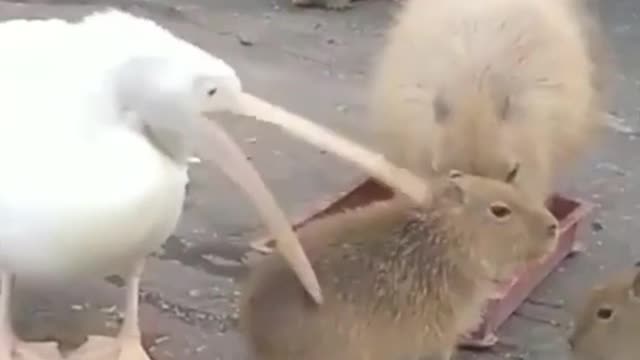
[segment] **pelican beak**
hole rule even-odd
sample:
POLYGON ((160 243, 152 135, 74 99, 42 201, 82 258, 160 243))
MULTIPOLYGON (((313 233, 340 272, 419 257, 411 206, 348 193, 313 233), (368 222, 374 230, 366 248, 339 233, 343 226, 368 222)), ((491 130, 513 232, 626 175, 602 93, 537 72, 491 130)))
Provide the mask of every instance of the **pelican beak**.
POLYGON ((431 194, 428 184, 422 178, 403 168, 398 167, 386 159, 381 154, 368 149, 300 116, 273 105, 253 95, 243 92, 238 97, 237 101, 239 114, 276 125, 298 138, 319 148, 332 153, 365 171, 371 176, 381 181, 391 188, 404 194, 417 203, 429 202, 431 194))
POLYGON ((317 304, 321 304, 323 299, 320 287, 314 271, 298 239, 285 215, 255 169, 249 162, 241 148, 232 139, 223 128, 207 115, 196 132, 198 137, 199 156, 205 161, 212 162, 218 165, 220 169, 248 195, 265 223, 275 237, 277 244, 277 248, 294 272, 306 290, 317 304))

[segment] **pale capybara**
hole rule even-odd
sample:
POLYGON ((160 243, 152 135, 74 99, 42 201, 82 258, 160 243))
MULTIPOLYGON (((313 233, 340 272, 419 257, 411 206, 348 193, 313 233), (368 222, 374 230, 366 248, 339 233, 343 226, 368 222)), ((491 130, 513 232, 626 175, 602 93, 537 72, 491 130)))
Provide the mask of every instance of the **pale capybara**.
POLYGON ((370 111, 379 149, 394 162, 424 176, 443 173, 452 169, 513 183, 535 199, 545 201, 551 193, 555 176, 559 170, 573 163, 595 140, 603 118, 601 114, 606 86, 604 46, 597 16, 587 4, 577 0, 408 0, 393 22, 373 69, 370 111))
POLYGON ((588 295, 586 303, 580 308, 575 317, 574 329, 569 339, 573 360, 636 360, 640 358, 640 267, 636 266, 633 270, 618 274, 603 284, 594 287, 588 295))
POLYGON ((316 220, 300 229, 299 236, 320 281, 325 303, 316 307, 278 253, 270 254, 252 269, 244 289, 240 309, 240 326, 257 360, 379 360, 416 358, 423 355, 431 359, 448 360, 454 352, 457 336, 478 325, 487 299, 494 293, 497 284, 510 280, 516 271, 551 252, 557 241, 557 221, 545 207, 536 205, 509 184, 491 179, 454 172, 433 181, 434 201, 418 206, 402 196, 316 220))

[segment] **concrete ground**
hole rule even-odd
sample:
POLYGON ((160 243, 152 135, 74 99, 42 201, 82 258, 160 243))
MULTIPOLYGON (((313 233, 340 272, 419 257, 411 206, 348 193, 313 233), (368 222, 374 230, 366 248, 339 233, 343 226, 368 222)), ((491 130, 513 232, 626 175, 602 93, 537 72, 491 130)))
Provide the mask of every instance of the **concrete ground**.
MULTIPOLYGON (((291 8, 287 0, 49 0, 19 1, 0 1, 0 18, 57 16, 72 19, 104 6, 117 6, 152 18, 234 65, 250 91, 338 130, 366 144, 370 138, 365 113, 365 88, 371 56, 381 47, 381 35, 398 4, 387 0, 359 1, 355 9, 342 13, 291 8)), ((609 0, 602 3, 607 30, 617 55, 616 95, 611 126, 601 147, 563 179, 565 194, 593 200, 598 206, 593 218, 586 222, 579 237, 587 243, 587 252, 564 262, 500 330, 501 342, 489 353, 459 353, 458 359, 564 359, 569 313, 593 283, 629 266, 640 256, 640 244, 634 235, 640 226, 633 221, 640 213, 639 163, 633 159, 640 146, 636 136, 640 120, 640 30, 640 2, 633 0, 609 0), (544 306, 538 301, 562 304, 558 306, 544 306)), ((141 318, 146 340, 155 359, 245 359, 247 355, 240 335, 233 329, 237 319, 237 279, 243 274, 248 241, 264 234, 260 221, 242 193, 221 175, 200 165, 193 165, 193 180, 182 223, 162 252, 151 259, 145 274, 141 318)), ((223 122, 247 152, 288 214, 293 217, 302 214, 322 199, 348 188, 360 172, 329 154, 325 154, 272 128, 246 119, 226 118, 223 122)), ((15 322, 21 336, 34 340, 55 339, 72 348, 84 340, 84 333, 113 333, 119 321, 123 291, 117 278, 84 282, 67 289, 37 289, 20 288, 15 303, 15 322)))

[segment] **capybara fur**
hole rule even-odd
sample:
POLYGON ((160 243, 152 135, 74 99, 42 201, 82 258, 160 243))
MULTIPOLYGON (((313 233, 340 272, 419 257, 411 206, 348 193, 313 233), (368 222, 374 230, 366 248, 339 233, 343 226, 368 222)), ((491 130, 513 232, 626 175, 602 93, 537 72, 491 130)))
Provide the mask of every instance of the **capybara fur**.
POLYGON ((593 288, 587 297, 586 303, 580 308, 575 317, 574 330, 569 340, 573 360, 637 360, 640 356, 640 267, 636 266, 633 270, 614 275, 612 279, 593 288))
POLYGON ((371 82, 371 115, 379 148, 389 159, 419 174, 427 176, 444 173, 452 169, 513 183, 535 199, 545 202, 550 194, 556 174, 576 160, 596 139, 602 124, 603 91, 606 87, 604 46, 597 17, 588 4, 578 0, 408 0, 391 25, 381 52, 375 62, 371 82))
POLYGON ((440 360, 448 360, 454 350, 458 335, 479 325, 486 300, 493 294, 497 283, 504 282, 525 264, 543 257, 554 249, 557 239, 557 221, 545 207, 535 205, 511 185, 491 179, 454 172, 433 181, 434 197, 431 203, 418 205, 401 196, 316 220, 302 227, 298 235, 319 279, 325 297, 322 306, 315 306, 279 254, 271 254, 252 269, 244 289, 240 307, 240 327, 257 359, 262 360, 379 360, 411 358, 425 355, 440 360))

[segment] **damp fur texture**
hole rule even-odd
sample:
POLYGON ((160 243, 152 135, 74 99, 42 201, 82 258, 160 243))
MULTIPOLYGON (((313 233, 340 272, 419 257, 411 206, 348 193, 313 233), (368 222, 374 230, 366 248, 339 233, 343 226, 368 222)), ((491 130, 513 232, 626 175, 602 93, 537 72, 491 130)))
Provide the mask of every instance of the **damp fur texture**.
POLYGON ((494 281, 509 279, 519 267, 548 253, 556 244, 557 222, 547 209, 533 205, 510 185, 494 180, 464 175, 434 181, 434 201, 428 205, 418 206, 401 197, 319 219, 306 225, 299 232, 301 241, 321 284, 326 302, 316 307, 278 254, 272 254, 258 263, 245 284, 240 309, 240 326, 257 360, 310 360, 341 359, 384 360, 422 355, 438 356, 447 360, 453 352, 457 335, 478 325, 485 302, 494 290, 494 281))
POLYGON ((616 274, 607 281, 594 287, 586 296, 587 300, 575 315, 574 328, 569 340, 571 347, 572 360, 637 360, 640 353, 640 342, 638 337, 640 333, 640 268, 637 264, 635 269, 616 274))
POLYGON ((533 197, 544 201, 550 193, 555 174, 564 167, 573 163, 596 139, 603 118, 601 114, 607 87, 607 69, 610 63, 594 5, 581 0, 409 0, 398 14, 387 35, 385 45, 375 63, 372 82, 371 112, 379 148, 392 160, 422 175, 429 176, 453 169, 515 183, 533 197))

